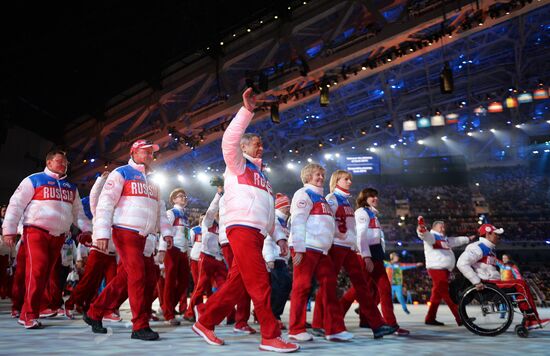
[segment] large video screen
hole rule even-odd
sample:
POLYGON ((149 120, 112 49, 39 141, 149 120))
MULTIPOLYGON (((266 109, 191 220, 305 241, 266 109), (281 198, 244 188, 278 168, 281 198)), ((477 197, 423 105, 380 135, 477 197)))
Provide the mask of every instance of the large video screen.
POLYGON ((345 159, 346 170, 350 171, 353 174, 380 174, 380 161, 378 156, 374 154, 367 154, 359 156, 347 156, 345 159))

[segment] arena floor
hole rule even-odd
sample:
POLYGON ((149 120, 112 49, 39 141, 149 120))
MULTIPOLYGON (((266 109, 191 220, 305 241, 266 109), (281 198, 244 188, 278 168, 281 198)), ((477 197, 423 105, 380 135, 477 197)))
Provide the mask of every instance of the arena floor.
MULTIPOLYGON (((105 323, 109 331, 106 335, 91 334, 91 330, 80 318, 70 321, 63 318, 55 318, 42 321, 46 328, 38 330, 26 330, 17 324, 9 315, 10 305, 6 299, 0 302, 0 355, 60 354, 71 355, 129 355, 148 354, 163 355, 186 354, 217 354, 228 352, 233 355, 266 354, 258 350, 259 335, 243 336, 233 334, 231 327, 223 326, 217 329, 218 335, 225 339, 227 345, 220 347, 208 345, 192 332, 189 321, 178 327, 171 327, 159 322, 152 323, 152 328, 160 333, 162 340, 155 342, 147 342, 130 339, 131 326, 129 322, 113 323, 105 323)), ((448 324, 443 327, 427 327, 423 322, 426 311, 426 305, 409 306, 411 314, 405 316, 399 305, 395 305, 396 314, 401 326, 411 330, 411 335, 407 337, 387 336, 379 340, 374 340, 369 329, 358 328, 358 316, 350 310, 346 319, 347 328, 356 335, 354 340, 347 343, 333 343, 317 337, 313 342, 303 343, 301 353, 306 354, 335 355, 362 355, 367 353, 373 355, 441 355, 474 353, 478 355, 516 355, 521 352, 527 355, 550 355, 550 328, 540 331, 532 331, 528 339, 518 338, 513 331, 513 325, 520 321, 518 315, 507 333, 496 337, 482 337, 471 334, 468 330, 453 325, 453 318, 444 304, 440 309, 437 319, 448 324)), ((129 320, 129 306, 126 302, 121 311, 124 319, 129 320)), ((540 310, 542 316, 550 317, 550 309, 540 310)), ((284 314, 283 321, 288 322, 288 314, 284 314)), ((310 312, 307 320, 311 319, 310 312)))

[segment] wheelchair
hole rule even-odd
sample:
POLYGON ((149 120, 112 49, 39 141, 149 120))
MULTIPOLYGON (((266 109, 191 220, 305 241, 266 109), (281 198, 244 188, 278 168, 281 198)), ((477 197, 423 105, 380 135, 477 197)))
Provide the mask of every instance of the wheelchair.
MULTIPOLYGON (((515 326, 515 333, 520 337, 527 338, 529 334, 529 330, 527 327, 527 319, 536 317, 531 306, 524 310, 519 310, 518 303, 528 303, 526 296, 514 290, 508 290, 502 289, 493 284, 485 284, 485 289, 478 291, 471 285, 459 293, 458 299, 459 313, 465 327, 474 334, 482 336, 496 336, 502 334, 509 328, 513 321, 515 313, 523 315, 521 323, 515 326)), ((540 322, 537 328, 542 328, 540 322)))

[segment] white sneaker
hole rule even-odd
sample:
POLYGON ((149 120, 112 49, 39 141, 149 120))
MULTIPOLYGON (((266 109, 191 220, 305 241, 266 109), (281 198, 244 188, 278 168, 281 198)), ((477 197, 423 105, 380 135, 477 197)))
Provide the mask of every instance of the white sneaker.
POLYGON ((295 334, 289 334, 288 337, 291 340, 298 341, 302 342, 311 341, 313 340, 313 336, 307 332, 301 332, 303 333, 295 334))
POLYGON ((349 341, 352 339, 354 335, 352 333, 345 331, 343 331, 338 333, 330 335, 326 335, 325 337, 327 340, 336 342, 343 341, 349 341))

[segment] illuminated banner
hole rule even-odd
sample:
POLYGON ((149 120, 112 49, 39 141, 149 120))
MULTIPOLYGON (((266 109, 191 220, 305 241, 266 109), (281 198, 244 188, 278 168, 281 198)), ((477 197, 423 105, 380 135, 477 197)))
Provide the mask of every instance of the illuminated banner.
POLYGON ((358 156, 350 156, 346 157, 346 170, 350 171, 353 174, 380 174, 380 162, 378 156, 371 154, 370 155, 358 156))

